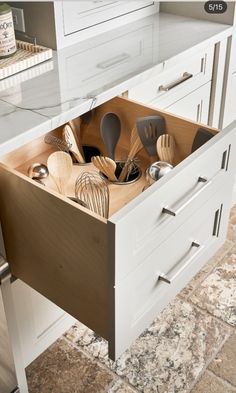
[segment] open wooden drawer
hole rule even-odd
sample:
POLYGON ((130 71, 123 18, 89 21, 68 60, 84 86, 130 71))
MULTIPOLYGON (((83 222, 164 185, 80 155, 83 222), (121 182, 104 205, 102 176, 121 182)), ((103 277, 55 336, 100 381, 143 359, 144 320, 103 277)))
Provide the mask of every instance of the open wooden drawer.
MULTIPOLYGON (((141 178, 132 185, 110 186, 111 203, 109 220, 104 219, 56 192, 50 183, 46 187, 37 183, 25 174, 30 162, 45 162, 52 149, 41 138, 2 158, 0 170, 0 215, 7 256, 13 274, 108 340, 110 357, 115 359, 127 348, 140 332, 140 326, 147 326, 154 311, 160 310, 160 302, 152 310, 152 314, 142 311, 142 322, 138 329, 125 332, 123 321, 129 311, 126 296, 121 289, 125 282, 136 280, 138 269, 145 269, 145 259, 150 260, 149 265, 154 263, 153 255, 157 257, 163 244, 174 237, 180 227, 182 233, 189 230, 189 218, 196 213, 204 221, 211 220, 213 228, 216 224, 212 219, 220 208, 224 204, 224 218, 228 215, 233 184, 233 169, 235 162, 235 125, 220 133, 215 130, 208 128, 215 136, 206 144, 191 155, 191 146, 199 124, 194 123, 122 98, 116 98, 96 108, 94 119, 87 128, 83 143, 98 147, 102 155, 106 153, 99 134, 100 118, 107 112, 114 112, 119 115, 122 123, 122 133, 117 151, 117 159, 124 158, 128 149, 130 133, 138 117, 156 114, 161 114, 165 119, 167 132, 175 137, 178 153, 177 161, 181 161, 175 169, 142 193, 145 182, 145 168, 151 163, 144 150, 139 153, 140 165, 143 172, 141 178), (206 202, 222 191, 214 211, 201 208, 206 202), (163 207, 170 207, 176 211, 176 217, 166 215, 163 211, 163 207), (204 177, 206 182, 199 182, 199 177, 204 177), (123 339, 125 333, 127 338, 123 339)), ((74 168, 74 177, 81 170, 91 170, 91 164, 74 168)), ((187 281, 180 278, 173 285, 179 290, 187 281)), ((206 259, 210 254, 209 248, 214 252, 220 242, 214 242, 214 247, 206 247, 206 259)), ((187 276, 188 280, 195 273, 196 269, 189 270, 187 276)), ((68 194, 72 193, 73 189, 69 187, 68 194)), ((61 133, 60 127, 54 133, 61 133)), ((157 283, 161 290, 163 283, 157 283)), ((204 260, 204 251, 200 257, 204 260)))

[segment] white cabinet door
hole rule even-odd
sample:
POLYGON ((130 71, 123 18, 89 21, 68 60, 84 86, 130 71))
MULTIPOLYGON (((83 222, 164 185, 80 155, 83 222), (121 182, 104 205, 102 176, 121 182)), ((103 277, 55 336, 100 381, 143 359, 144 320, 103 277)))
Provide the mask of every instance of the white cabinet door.
POLYGON ((67 35, 82 30, 128 13, 142 8, 153 4, 153 1, 141 0, 143 1, 132 1, 126 2, 122 1, 102 0, 98 0, 96 1, 63 1, 64 34, 67 35))
MULTIPOLYGON (((197 122, 205 124, 208 124, 209 105, 210 97, 210 93, 211 83, 207 83, 207 84, 187 95, 170 106, 163 108, 167 111, 177 115, 182 116, 197 122)), ((159 107, 158 100, 155 104, 156 107, 159 107)))
POLYGON ((25 368, 28 365, 69 328, 73 323, 75 321, 73 317, 66 313, 60 308, 24 283, 20 280, 16 280, 12 285, 12 290, 17 322, 20 336, 21 349, 25 368))
POLYGON ((235 102, 236 82, 236 70, 229 78, 228 86, 226 96, 226 101, 225 106, 224 117, 223 126, 225 127, 230 124, 230 123, 236 119, 236 107, 235 102))

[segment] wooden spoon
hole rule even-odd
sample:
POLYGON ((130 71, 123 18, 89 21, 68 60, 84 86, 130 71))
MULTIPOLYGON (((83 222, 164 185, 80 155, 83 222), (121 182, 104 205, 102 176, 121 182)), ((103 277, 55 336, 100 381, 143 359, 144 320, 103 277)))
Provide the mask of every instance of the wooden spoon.
POLYGON ((105 175, 106 175, 109 181, 117 181, 117 178, 115 174, 116 169, 116 165, 115 161, 114 161, 108 157, 97 156, 93 156, 91 160, 91 161, 96 168, 105 175))
POLYGON ((173 165, 173 164, 175 157, 175 142, 174 137, 168 134, 162 134, 158 139, 156 144, 157 152, 159 159, 173 165))
POLYGON ((70 150, 75 157, 78 162, 81 163, 85 163, 85 161, 76 141, 73 131, 73 130, 69 124, 68 124, 64 126, 63 131, 63 137, 66 142, 71 145, 70 150))
POLYGON ((70 155, 64 152, 60 151, 52 153, 48 158, 47 162, 47 166, 51 177, 52 177, 57 187, 59 192, 64 195, 66 194, 66 187, 72 173, 73 164, 70 155))
POLYGON ((127 160, 124 166, 123 167, 118 179, 119 181, 123 182, 125 179, 127 175, 129 167, 129 163, 131 159, 132 161, 136 155, 143 147, 143 145, 139 136, 137 132, 136 126, 132 129, 131 133, 130 142, 130 151, 129 151, 127 160))

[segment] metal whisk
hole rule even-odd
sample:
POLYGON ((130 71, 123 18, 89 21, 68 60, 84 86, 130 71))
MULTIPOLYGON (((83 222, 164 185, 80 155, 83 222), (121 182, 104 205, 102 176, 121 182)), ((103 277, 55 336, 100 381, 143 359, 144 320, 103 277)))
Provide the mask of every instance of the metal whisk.
POLYGON ((109 191, 106 180, 97 172, 84 172, 76 179, 75 188, 75 195, 77 199, 84 202, 90 210, 96 213, 105 218, 108 218, 109 212, 109 191))
POLYGON ((44 138, 44 142, 47 144, 49 144, 57 147, 58 149, 67 153, 69 153, 71 146, 71 144, 66 142, 66 141, 55 136, 50 134, 46 134, 44 138))

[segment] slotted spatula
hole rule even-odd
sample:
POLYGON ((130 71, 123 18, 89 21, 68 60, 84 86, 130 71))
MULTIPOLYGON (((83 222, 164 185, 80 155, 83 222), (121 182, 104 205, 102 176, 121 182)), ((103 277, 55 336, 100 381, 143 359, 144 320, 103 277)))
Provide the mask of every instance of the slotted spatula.
POLYGON ((165 121, 163 117, 159 116, 149 116, 137 119, 137 128, 139 136, 143 145, 149 156, 155 156, 157 155, 156 146, 157 140, 160 136, 161 135, 165 133, 165 121))

